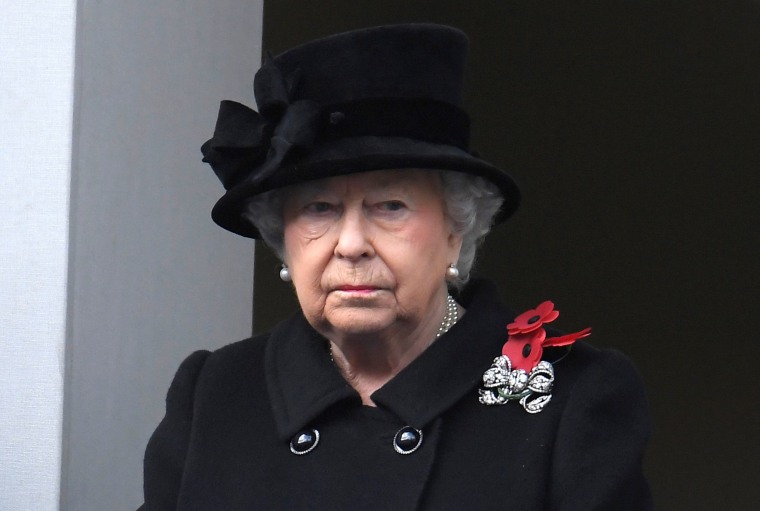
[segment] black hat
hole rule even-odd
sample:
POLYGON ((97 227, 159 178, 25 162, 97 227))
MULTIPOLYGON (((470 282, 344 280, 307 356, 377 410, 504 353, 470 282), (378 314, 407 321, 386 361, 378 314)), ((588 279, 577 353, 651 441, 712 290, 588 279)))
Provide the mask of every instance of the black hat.
POLYGON ((213 208, 212 219, 223 228, 246 237, 259 238, 259 233, 242 214, 250 197, 262 192, 310 180, 373 170, 416 168, 450 170, 483 176, 499 188, 506 200, 495 220, 502 221, 516 211, 521 193, 508 174, 474 155, 469 148, 469 117, 463 109, 463 83, 468 40, 464 33, 451 27, 429 24, 406 24, 369 28, 338 34, 301 45, 266 61, 255 76, 254 91, 259 113, 233 101, 222 101, 213 138, 202 146, 204 161, 210 164, 227 191, 213 208))

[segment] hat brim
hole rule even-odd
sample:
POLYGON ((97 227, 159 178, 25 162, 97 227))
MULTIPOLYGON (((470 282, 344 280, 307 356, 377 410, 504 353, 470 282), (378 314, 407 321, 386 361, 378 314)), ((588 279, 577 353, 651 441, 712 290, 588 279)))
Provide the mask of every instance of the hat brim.
POLYGON ((430 143, 408 138, 367 136, 341 139, 330 143, 322 144, 302 157, 285 164, 271 178, 259 183, 245 181, 227 191, 217 202, 212 211, 212 218, 220 227, 242 236, 259 239, 260 235, 255 226, 243 216, 248 201, 251 197, 267 191, 309 181, 369 171, 412 168, 416 169, 451 170, 484 177, 497 185, 504 198, 504 202, 495 219, 496 224, 505 220, 517 210, 520 202, 521 194, 514 180, 504 171, 454 146, 430 143))

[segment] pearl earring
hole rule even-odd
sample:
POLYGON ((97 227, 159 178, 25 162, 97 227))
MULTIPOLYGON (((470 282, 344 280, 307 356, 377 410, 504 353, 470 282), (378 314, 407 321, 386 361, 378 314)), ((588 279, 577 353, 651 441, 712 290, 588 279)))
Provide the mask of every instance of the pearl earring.
POLYGON ((292 279, 288 268, 287 265, 283 264, 281 270, 280 268, 279 275, 280 279, 284 282, 291 282, 292 279))
POLYGON ((455 263, 451 263, 447 268, 446 271, 445 276, 446 274, 446 279, 450 281, 453 281, 459 278, 459 271, 455 263))

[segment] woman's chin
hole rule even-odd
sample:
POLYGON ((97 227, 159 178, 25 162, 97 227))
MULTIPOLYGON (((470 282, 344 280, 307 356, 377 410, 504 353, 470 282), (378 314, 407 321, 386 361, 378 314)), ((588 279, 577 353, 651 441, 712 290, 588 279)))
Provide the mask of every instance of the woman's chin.
POLYGON ((392 329, 396 319, 396 315, 392 310, 380 308, 352 307, 343 307, 338 310, 332 311, 326 315, 325 319, 328 324, 330 332, 335 336, 345 337, 366 336, 372 336, 392 329))

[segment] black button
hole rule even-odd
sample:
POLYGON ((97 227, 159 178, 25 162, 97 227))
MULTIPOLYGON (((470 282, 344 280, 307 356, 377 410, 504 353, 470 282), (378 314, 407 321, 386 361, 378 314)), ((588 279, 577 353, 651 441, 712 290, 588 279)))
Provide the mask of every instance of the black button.
POLYGON ((294 436, 290 443, 290 451, 297 455, 303 455, 313 450, 317 446, 320 437, 319 433, 316 429, 302 430, 294 436))
POLYGON ((405 426, 398 431, 395 436, 393 442, 395 451, 401 454, 409 454, 418 449, 422 441, 422 431, 411 427, 412 426, 405 426))
POLYGON ((525 344, 523 348, 522 353, 523 357, 528 357, 530 354, 532 350, 532 348, 531 344, 525 344))

